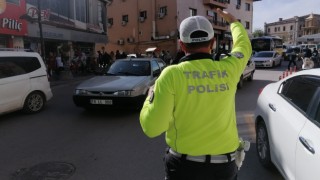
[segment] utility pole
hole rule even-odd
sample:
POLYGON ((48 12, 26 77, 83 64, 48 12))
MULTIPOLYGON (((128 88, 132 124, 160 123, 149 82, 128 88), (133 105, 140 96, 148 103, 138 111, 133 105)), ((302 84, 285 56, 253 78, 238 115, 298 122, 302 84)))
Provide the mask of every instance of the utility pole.
POLYGON ((41 17, 41 11, 40 0, 37 0, 37 6, 38 12, 37 10, 38 18, 38 22, 40 34, 40 39, 41 51, 41 55, 44 61, 45 61, 45 48, 43 36, 42 26, 41 17))

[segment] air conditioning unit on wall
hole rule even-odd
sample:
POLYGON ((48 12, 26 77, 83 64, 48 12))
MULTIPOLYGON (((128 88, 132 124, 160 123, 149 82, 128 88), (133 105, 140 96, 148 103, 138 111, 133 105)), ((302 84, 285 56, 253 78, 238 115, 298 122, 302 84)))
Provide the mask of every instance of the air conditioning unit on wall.
POLYGON ((119 45, 123 45, 124 44, 124 40, 123 39, 119 39, 118 42, 119 45))
POLYGON ((126 21, 122 21, 122 26, 124 26, 128 23, 126 21))
POLYGON ((236 9, 240 9, 241 7, 240 3, 239 5, 238 3, 236 6, 236 9))
POLYGON ((134 38, 133 37, 129 37, 128 39, 127 37, 127 42, 129 43, 133 43, 134 42, 134 38))
POLYGON ((165 13, 159 13, 158 16, 159 19, 162 19, 165 15, 165 13))
POLYGON ((145 17, 139 17, 139 21, 142 22, 146 21, 145 20, 145 17))

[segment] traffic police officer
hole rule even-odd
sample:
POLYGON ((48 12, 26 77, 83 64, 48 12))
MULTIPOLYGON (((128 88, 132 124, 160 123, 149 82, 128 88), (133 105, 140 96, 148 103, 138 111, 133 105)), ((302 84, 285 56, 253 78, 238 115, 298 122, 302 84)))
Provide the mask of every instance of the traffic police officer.
POLYGON ((140 113, 140 123, 145 134, 150 137, 156 137, 166 132, 166 142, 169 147, 164 158, 165 163, 166 177, 167 180, 192 180, 221 179, 225 180, 232 179, 236 179, 238 170, 235 161, 235 152, 239 146, 239 140, 236 122, 235 103, 235 96, 239 79, 245 67, 252 52, 249 38, 246 31, 243 26, 234 16, 227 12, 217 9, 217 11, 230 25, 233 41, 233 48, 230 55, 219 61, 213 61, 211 53, 214 43, 214 32, 212 26, 208 19, 202 16, 194 16, 187 18, 181 22, 179 31, 181 36, 179 41, 181 48, 186 54, 179 64, 170 66, 165 69, 155 83, 155 86, 150 88, 148 96, 140 113))

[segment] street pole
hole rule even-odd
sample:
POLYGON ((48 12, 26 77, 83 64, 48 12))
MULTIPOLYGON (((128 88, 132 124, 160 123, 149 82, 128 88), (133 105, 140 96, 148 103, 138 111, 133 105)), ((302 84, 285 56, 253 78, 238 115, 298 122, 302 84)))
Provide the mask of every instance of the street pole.
POLYGON ((38 12, 37 10, 38 18, 38 22, 40 34, 40 39, 41 51, 41 55, 44 61, 45 61, 45 48, 43 36, 42 26, 41 19, 41 11, 40 0, 37 0, 37 6, 38 12))

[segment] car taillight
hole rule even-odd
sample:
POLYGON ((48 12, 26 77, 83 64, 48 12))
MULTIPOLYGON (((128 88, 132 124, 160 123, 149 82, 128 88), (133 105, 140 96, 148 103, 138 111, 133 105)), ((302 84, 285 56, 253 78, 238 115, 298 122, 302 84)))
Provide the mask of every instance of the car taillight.
POLYGON ((264 88, 265 87, 259 89, 259 96, 261 94, 264 88))

